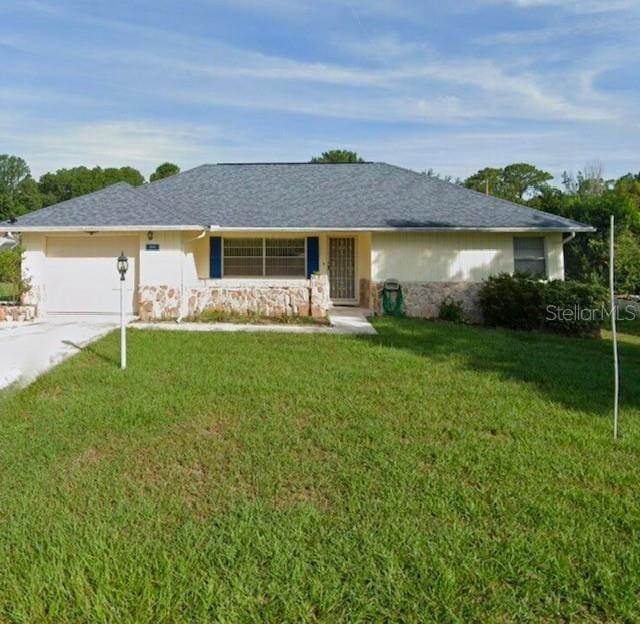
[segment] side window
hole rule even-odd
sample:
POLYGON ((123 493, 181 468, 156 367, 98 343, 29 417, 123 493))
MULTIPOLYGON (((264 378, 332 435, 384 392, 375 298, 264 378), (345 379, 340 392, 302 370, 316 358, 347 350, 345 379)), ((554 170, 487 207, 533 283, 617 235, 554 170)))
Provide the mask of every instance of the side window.
POLYGON ((514 272, 547 277, 544 237, 514 237, 514 272))

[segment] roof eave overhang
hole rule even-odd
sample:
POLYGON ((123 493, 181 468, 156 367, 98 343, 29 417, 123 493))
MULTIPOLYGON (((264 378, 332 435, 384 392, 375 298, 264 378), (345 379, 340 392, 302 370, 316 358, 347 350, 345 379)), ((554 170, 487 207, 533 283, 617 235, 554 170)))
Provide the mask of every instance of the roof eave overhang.
POLYGON ((88 225, 66 226, 22 226, 16 225, 1 226, 5 230, 18 233, 95 232, 135 232, 158 231, 184 231, 239 232, 243 231, 254 232, 422 232, 447 232, 451 231, 499 233, 525 233, 529 232, 548 233, 561 233, 572 232, 579 233, 596 232, 596 228, 589 226, 564 226, 542 227, 538 226, 520 227, 470 227, 466 226, 412 227, 312 227, 228 227, 209 225, 155 225, 151 224, 143 225, 100 226, 88 225))

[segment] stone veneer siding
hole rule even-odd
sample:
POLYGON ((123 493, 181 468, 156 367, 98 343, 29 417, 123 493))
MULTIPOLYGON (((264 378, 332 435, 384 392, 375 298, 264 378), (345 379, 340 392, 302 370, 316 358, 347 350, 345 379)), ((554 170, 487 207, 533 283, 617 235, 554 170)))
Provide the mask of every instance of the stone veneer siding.
POLYGON ((162 285, 154 286, 148 285, 138 287, 138 314, 140 319, 144 321, 176 319, 180 316, 181 305, 180 301, 181 297, 181 293, 180 288, 162 285))
POLYGON ((0 304, 0 322, 5 321, 21 322, 34 320, 36 316, 36 307, 32 305, 2 304, 0 304))
MULTIPOLYGON (((329 285, 327 276, 319 275, 307 280, 284 280, 276 285, 261 286, 257 285, 243 285, 241 281, 236 285, 220 284, 186 288, 184 294, 186 305, 186 317, 196 317, 204 311, 217 311, 235 314, 254 314, 268 316, 312 316, 320 319, 327 315, 329 304, 329 285)), ((146 321, 178 318, 180 314, 180 289, 168 286, 140 286, 139 291, 139 315, 141 320, 146 321)))
MULTIPOLYGON (((475 282, 401 282, 404 302, 407 316, 427 318, 437 318, 442 303, 449 298, 461 304, 467 321, 473 323, 479 323, 483 321, 478 299, 481 283, 475 282)), ((360 285, 360 306, 372 309, 377 314, 382 314, 382 294, 384 283, 362 279, 360 285)))

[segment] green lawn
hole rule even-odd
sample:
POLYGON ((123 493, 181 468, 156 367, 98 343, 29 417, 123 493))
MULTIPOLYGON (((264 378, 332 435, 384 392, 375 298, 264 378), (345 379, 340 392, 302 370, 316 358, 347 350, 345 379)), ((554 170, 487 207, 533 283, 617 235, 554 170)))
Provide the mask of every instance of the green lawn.
POLYGON ((112 334, 26 388, 0 399, 0 622, 202 622, 299 621, 587 622, 640 621, 640 345, 622 344, 622 440, 612 443, 610 413, 611 376, 610 343, 415 321, 377 320, 380 336, 362 338, 280 334, 218 334, 130 331, 129 370, 117 370, 118 335, 112 334))

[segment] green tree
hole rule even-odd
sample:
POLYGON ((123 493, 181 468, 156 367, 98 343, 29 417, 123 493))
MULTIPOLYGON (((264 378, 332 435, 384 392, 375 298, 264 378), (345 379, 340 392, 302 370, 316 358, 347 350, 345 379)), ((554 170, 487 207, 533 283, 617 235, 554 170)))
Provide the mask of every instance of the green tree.
POLYGON ((4 154, 0 156, 0 189, 6 192, 12 193, 16 191, 20 183, 30 176, 30 170, 24 159, 12 155, 4 154))
POLYGON ((43 206, 43 198, 40 192, 38 184, 33 178, 29 177, 21 182, 18 186, 15 195, 15 215, 21 215, 39 209, 43 206))
POLYGON ((172 176, 180 172, 180 167, 173 163, 169 162, 165 162, 157 167, 154 173, 151 174, 150 178, 150 182, 152 182, 168 177, 172 176))
POLYGON ((337 149, 326 151, 319 156, 311 158, 311 163, 361 163, 366 162, 354 151, 337 149))
POLYGON ((604 168, 601 162, 596 160, 586 165, 583 170, 578 171, 577 175, 564 171, 562 175, 562 181, 567 193, 571 195, 599 195, 612 187, 612 181, 604 179, 604 168))
POLYGON ((480 170, 465 180, 463 185, 467 188, 480 192, 500 197, 502 181, 502 175, 504 170, 500 168, 495 168, 487 167, 480 170))
POLYGON ((630 173, 621 177, 615 182, 614 189, 620 195, 630 200, 640 212, 640 172, 636 175, 630 173))
POLYGON ((537 194, 541 192, 541 188, 548 182, 554 178, 551 174, 526 163, 517 163, 506 166, 503 171, 503 176, 504 194, 514 201, 523 201, 528 194, 537 194))
POLYGON ((24 159, 11 155, 5 154, 0 156, 0 220, 9 219, 15 216, 41 207, 42 201, 36 183, 31 177, 29 168, 24 159))
POLYGON ((616 242, 616 253, 615 258, 617 290, 620 293, 633 294, 640 292, 640 239, 628 229, 621 231, 617 237, 616 242))
POLYGON ((543 192, 536 200, 534 205, 539 209, 592 225, 598 230, 594 233, 579 234, 575 240, 564 246, 565 258, 565 268, 567 278, 583 281, 592 280, 606 285, 608 272, 609 234, 610 216, 614 214, 616 225, 616 237, 620 256, 616 265, 619 271, 619 285, 623 285, 625 290, 637 292, 640 286, 635 280, 635 272, 631 266, 636 256, 636 247, 640 230, 640 213, 631 201, 614 190, 605 190, 602 194, 568 195, 556 189, 543 192))
POLYGON ((102 182, 107 186, 120 182, 125 182, 130 184, 133 186, 139 186, 145 183, 145 177, 135 168, 128 166, 118 168, 108 168, 104 169, 102 182))
POLYGON ((104 169, 98 166, 91 169, 82 166, 69 169, 61 169, 53 173, 44 174, 39 181, 39 188, 42 195, 44 205, 50 205, 102 189, 118 182, 125 182, 137 187, 144 182, 144 178, 140 172, 132 167, 110 168, 104 169))
POLYGON ((541 193, 547 182, 553 178, 551 174, 526 163, 515 163, 502 168, 483 168, 465 180, 464 185, 468 188, 514 202, 523 202, 533 196, 541 193))

